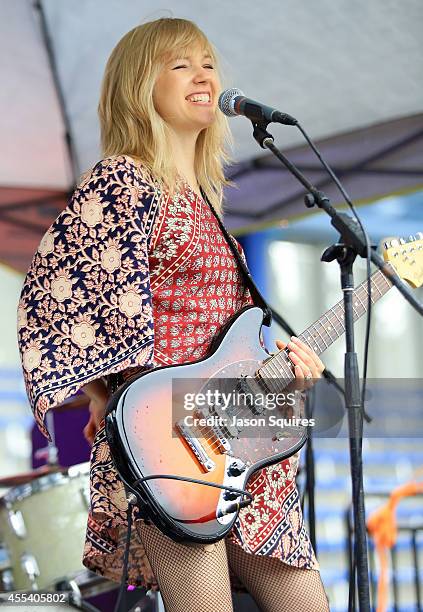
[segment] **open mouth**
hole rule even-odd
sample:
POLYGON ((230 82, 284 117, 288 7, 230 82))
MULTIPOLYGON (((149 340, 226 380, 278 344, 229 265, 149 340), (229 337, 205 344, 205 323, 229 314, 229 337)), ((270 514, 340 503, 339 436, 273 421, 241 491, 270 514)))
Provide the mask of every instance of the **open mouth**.
POLYGON ((206 93, 200 93, 198 94, 193 94, 189 96, 186 97, 186 100, 193 103, 198 104, 209 104, 211 103, 210 94, 206 93))

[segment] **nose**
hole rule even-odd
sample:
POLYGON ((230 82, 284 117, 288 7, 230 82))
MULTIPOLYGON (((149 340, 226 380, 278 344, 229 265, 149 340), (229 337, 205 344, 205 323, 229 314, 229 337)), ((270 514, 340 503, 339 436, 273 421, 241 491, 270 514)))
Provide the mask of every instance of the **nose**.
POLYGON ((202 66, 198 66, 195 70, 194 74, 193 79, 195 83, 202 83, 210 81, 211 76, 210 72, 211 73, 210 69, 205 68, 202 66))

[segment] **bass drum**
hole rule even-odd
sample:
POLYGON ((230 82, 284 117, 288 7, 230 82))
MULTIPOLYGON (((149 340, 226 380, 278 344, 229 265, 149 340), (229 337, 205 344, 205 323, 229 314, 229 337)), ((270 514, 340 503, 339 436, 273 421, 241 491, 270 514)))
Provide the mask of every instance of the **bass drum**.
POLYGON ((58 582, 72 579, 84 570, 82 559, 89 503, 89 462, 70 467, 67 471, 50 474, 36 479, 26 484, 9 489, 0 499, 0 591, 33 591, 51 588, 58 582))

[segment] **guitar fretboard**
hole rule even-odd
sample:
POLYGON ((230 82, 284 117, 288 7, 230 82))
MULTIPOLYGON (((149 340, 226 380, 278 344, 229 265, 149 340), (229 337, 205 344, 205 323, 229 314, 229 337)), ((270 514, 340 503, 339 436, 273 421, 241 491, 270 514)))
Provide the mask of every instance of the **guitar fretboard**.
MULTIPOLYGON (((345 332, 343 299, 324 314, 300 335, 299 339, 315 351, 319 355, 324 352, 327 348, 345 332)), ((282 350, 269 359, 265 363, 258 371, 261 378, 283 378, 289 380, 293 379, 292 365, 286 354, 286 350, 282 350)), ((366 313, 368 306, 367 280, 355 288, 352 295, 354 322, 366 313)), ((371 287, 371 302, 375 303, 391 288, 392 284, 381 271, 377 271, 370 277, 371 287)), ((390 272, 395 273, 394 269, 389 263, 390 272)))

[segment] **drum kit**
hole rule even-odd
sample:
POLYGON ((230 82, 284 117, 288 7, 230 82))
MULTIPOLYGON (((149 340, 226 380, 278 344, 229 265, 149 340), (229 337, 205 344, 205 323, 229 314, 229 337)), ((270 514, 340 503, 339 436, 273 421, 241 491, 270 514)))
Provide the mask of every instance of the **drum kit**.
MULTIPOLYGON (((46 450, 47 465, 26 473, 0 479, 0 605, 4 610, 12 609, 14 598, 20 592, 21 601, 28 601, 25 610, 32 609, 30 602, 35 601, 34 596, 27 600, 24 594, 65 592, 67 603, 58 605, 57 609, 97 610, 87 603, 85 599, 116 589, 117 585, 86 570, 81 563, 90 500, 89 493, 89 463, 84 463, 65 468, 60 467, 57 462, 58 453, 54 441, 53 416, 49 414, 48 428, 53 438, 46 450)), ((54 599, 48 603, 48 610, 56 610, 54 599)), ((63 410, 74 406, 68 401, 63 410)), ((79 397, 76 402, 82 403, 79 397)), ((39 601, 36 607, 40 609, 39 601)))

